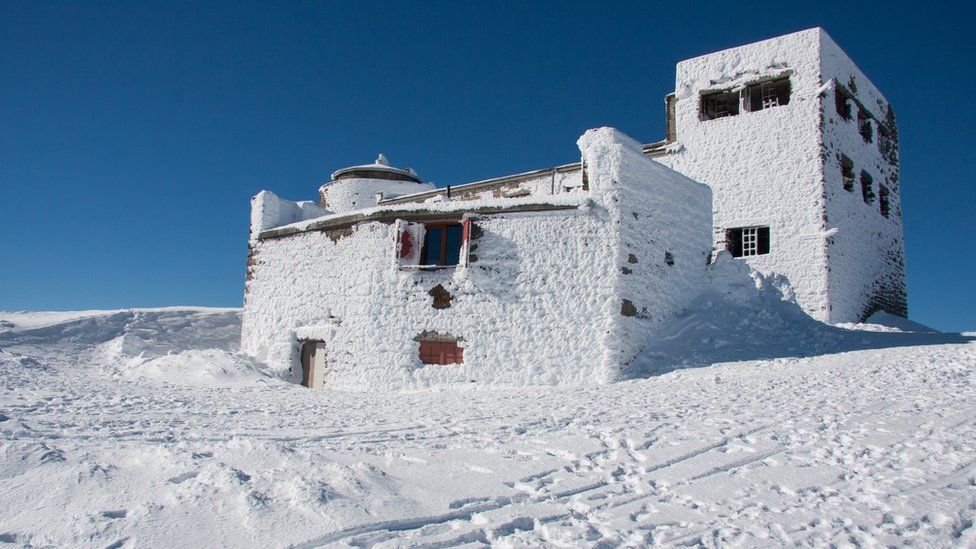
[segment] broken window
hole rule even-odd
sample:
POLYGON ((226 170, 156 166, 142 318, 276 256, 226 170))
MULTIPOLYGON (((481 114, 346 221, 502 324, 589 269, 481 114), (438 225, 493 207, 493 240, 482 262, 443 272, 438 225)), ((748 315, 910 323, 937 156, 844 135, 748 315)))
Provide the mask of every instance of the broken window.
POLYGON ((757 111, 785 105, 789 104, 791 87, 789 77, 753 84, 746 87, 744 92, 745 98, 745 105, 749 111, 757 111))
POLYGON ((471 219, 466 219, 461 222, 451 221, 420 223, 396 220, 396 263, 400 268, 409 267, 440 267, 463 266, 467 265, 468 247, 471 224, 471 219))
POLYGON ((844 119, 849 120, 852 118, 852 111, 851 102, 845 89, 837 83, 835 90, 835 106, 838 114, 844 119))
POLYGON ((732 253, 733 257, 742 257, 768 254, 770 250, 770 235, 768 226, 755 226, 751 227, 734 228, 726 231, 726 238, 728 250, 732 253))
POLYGON ((443 341, 420 339, 419 354, 420 360, 425 364, 447 365, 463 363, 463 349, 459 346, 457 341, 443 341))
POLYGON ((865 142, 870 143, 873 141, 873 131, 870 114, 862 109, 858 111, 858 122, 859 132, 865 142))
POLYGON ((855 180, 854 167, 853 161, 845 155, 841 155, 840 159, 843 187, 846 191, 853 192, 855 180))
POLYGON ((885 185, 879 185, 879 202, 880 212, 884 217, 888 218, 890 214, 889 191, 885 185))
POLYGON ((740 114, 739 109, 740 102, 739 93, 735 91, 724 91, 722 92, 709 92, 701 96, 701 105, 700 116, 701 120, 711 120, 740 114))
POLYGON ((872 204, 875 197, 873 190, 873 179, 867 172, 862 170, 860 174, 863 201, 867 204, 872 204))

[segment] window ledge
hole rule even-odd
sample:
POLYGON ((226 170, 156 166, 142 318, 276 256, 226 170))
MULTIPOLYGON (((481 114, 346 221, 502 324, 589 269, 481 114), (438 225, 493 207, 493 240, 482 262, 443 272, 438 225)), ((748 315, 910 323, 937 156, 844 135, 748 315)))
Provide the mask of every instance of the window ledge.
POLYGON ((458 265, 401 265, 399 268, 402 270, 431 270, 454 269, 460 266, 458 265))

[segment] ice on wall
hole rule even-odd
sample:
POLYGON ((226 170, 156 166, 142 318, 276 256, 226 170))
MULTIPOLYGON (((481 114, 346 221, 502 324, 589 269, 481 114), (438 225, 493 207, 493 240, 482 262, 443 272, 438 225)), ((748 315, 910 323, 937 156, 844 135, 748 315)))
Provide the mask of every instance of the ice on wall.
MULTIPOLYGON (((637 351, 623 348, 623 335, 608 336, 622 323, 636 322, 645 328, 679 310, 701 286, 708 243, 708 190, 641 155, 639 144, 615 130, 607 128, 588 133, 580 141, 591 181, 591 192, 576 191, 549 198, 549 202, 573 207, 567 210, 473 216, 472 247, 478 257, 466 267, 435 270, 397 269, 394 265, 396 226, 379 222, 361 223, 340 234, 315 231, 252 243, 250 276, 247 283, 242 349, 297 380, 297 342, 300 333, 321 328, 328 331, 326 386, 356 389, 415 387, 449 383, 509 385, 606 382, 618 378, 623 363, 637 351), (456 338, 465 350, 463 366, 421 365, 416 338, 427 331, 456 338), (635 212, 620 208, 620 200, 629 201, 645 215, 639 222, 652 241, 638 242, 629 233, 623 243, 621 230, 635 212), (641 287, 622 297, 622 267, 629 253, 643 253, 643 264, 631 278, 641 287), (452 297, 449 308, 433 309, 431 290, 439 285, 452 297), (642 319, 622 319, 622 298, 641 303, 642 319), (665 265, 665 246, 679 259, 673 277, 662 277, 657 264, 665 265)), ((430 208, 461 213, 481 205, 532 203, 533 197, 451 201, 444 198, 440 202, 381 207, 390 212, 430 208)))
POLYGON ((587 171, 591 192, 608 210, 617 225, 616 264, 618 315, 614 316, 614 328, 608 335, 608 345, 612 352, 611 368, 624 368, 636 355, 659 324, 685 309, 706 285, 705 268, 711 249, 711 215, 712 193, 708 187, 676 172, 645 156, 640 143, 614 129, 602 128, 586 132, 578 142, 587 171))
POLYGON ((330 211, 320 207, 313 201, 301 201, 297 202, 281 199, 271 191, 263 190, 252 198, 251 211, 251 226, 250 233, 252 239, 257 239, 258 234, 263 231, 280 226, 328 215, 330 211))
POLYGON ((698 57, 678 63, 676 71, 677 102, 675 108, 678 141, 682 146, 681 151, 659 158, 661 162, 694 179, 710 186, 714 194, 715 245, 723 245, 725 228, 765 225, 770 227, 771 249, 770 254, 750 257, 747 262, 762 272, 778 272, 788 277, 802 306, 815 318, 827 319, 828 309, 826 268, 827 264, 824 230, 819 134, 820 105, 816 92, 821 87, 818 48, 819 31, 814 29, 698 57), (760 78, 788 73, 792 90, 791 102, 785 106, 704 121, 699 118, 699 97, 702 90, 737 89, 760 78))
POLYGON ((815 318, 833 322, 856 321, 871 313, 876 306, 904 315, 904 265, 896 166, 883 166, 877 144, 865 144, 857 131, 857 122, 839 123, 833 105, 834 83, 858 86, 857 97, 883 119, 888 102, 821 29, 812 29, 686 60, 677 64, 675 111, 678 141, 660 161, 713 188, 715 204, 715 244, 722 247, 725 229, 752 226, 770 226, 771 253, 745 259, 758 270, 768 273, 777 272, 788 277, 803 308, 815 318), (702 91, 738 90, 754 81, 779 76, 789 76, 792 96, 788 105, 709 120, 699 119, 699 99, 702 91), (875 195, 881 180, 889 187, 892 213, 888 219, 880 215, 877 200, 871 205, 862 204, 859 185, 854 193, 841 191, 839 153, 855 158, 858 173, 866 165, 875 178, 875 195))
POLYGON ((881 309, 907 317, 905 267, 896 124, 888 101, 826 33, 821 33, 822 79, 836 84, 823 98, 823 141, 824 185, 827 225, 837 231, 828 241, 829 270, 828 283, 832 309, 832 322, 856 322, 881 309), (858 111, 862 105, 871 115, 872 141, 865 140, 858 131, 858 111), (836 109, 836 96, 842 88, 857 102, 851 101, 852 117, 848 121, 836 109), (841 168, 842 155, 851 161, 855 178, 853 191, 845 190, 841 168), (873 198, 868 204, 863 200, 861 175, 862 171, 870 177, 873 198), (880 207, 882 184, 887 189, 888 217, 882 215, 880 207), (881 136, 881 128, 874 118, 891 127, 892 135, 881 136))

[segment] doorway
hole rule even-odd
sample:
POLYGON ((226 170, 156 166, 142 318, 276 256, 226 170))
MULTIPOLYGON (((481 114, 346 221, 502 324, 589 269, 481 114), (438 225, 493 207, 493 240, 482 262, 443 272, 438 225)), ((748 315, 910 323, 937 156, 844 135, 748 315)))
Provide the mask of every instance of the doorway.
POLYGON ((311 388, 319 388, 323 386, 324 381, 323 377, 326 351, 325 342, 318 340, 301 341, 300 356, 300 362, 302 370, 302 376, 301 385, 311 388))

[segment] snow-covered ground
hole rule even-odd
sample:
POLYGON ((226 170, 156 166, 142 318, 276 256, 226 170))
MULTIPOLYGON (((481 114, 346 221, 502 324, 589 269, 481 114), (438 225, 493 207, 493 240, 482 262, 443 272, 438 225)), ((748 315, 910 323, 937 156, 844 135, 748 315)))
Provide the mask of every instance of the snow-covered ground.
POLYGON ((280 380, 236 352, 240 326, 238 310, 168 309, 74 313, 0 313, 0 543, 29 546, 392 546, 523 545, 588 546, 691 545, 768 546, 790 544, 973 546, 976 536, 976 334, 905 333, 872 325, 830 327, 814 322, 768 290, 730 304, 725 297, 749 289, 729 287, 702 297, 694 310, 666 329, 634 366, 632 380, 606 386, 510 388, 463 387, 428 391, 370 394, 305 389, 280 380))

